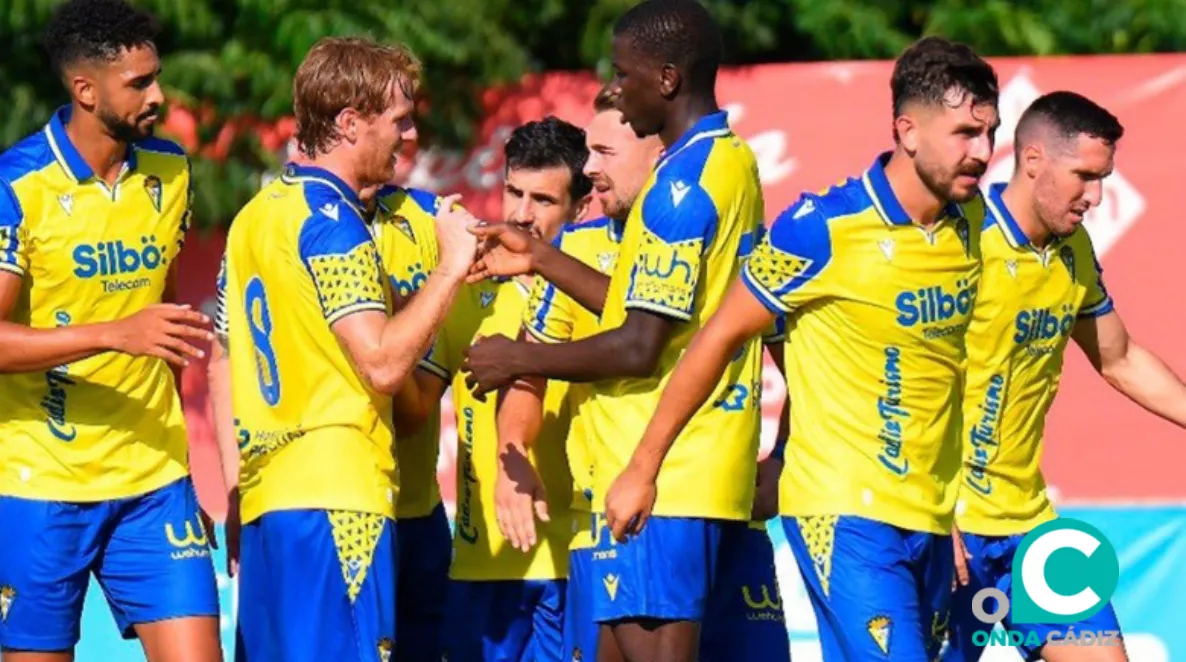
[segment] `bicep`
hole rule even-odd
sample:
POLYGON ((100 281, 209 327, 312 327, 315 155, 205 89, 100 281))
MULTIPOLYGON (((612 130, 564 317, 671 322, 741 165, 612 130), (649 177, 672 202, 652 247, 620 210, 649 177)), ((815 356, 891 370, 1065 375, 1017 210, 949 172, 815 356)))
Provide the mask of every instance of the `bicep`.
POLYGON ((1110 363, 1124 358, 1128 353, 1129 337, 1125 325, 1117 312, 1113 311, 1101 315, 1080 318, 1073 329, 1072 336, 1096 370, 1101 370, 1110 363))

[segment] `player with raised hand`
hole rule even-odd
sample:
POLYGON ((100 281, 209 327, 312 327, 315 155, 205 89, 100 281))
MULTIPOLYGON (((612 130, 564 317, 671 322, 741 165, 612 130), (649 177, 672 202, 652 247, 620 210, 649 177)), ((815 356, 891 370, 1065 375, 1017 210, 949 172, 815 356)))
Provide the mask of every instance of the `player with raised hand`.
MULTIPOLYGON (((687 0, 649 0, 630 9, 615 26, 613 49, 615 76, 611 86, 619 112, 638 136, 658 135, 666 150, 632 208, 608 290, 581 295, 543 267, 537 270, 588 308, 601 308, 601 333, 575 342, 524 346, 505 338, 488 338, 470 350, 467 364, 479 393, 503 387, 517 377, 534 375, 574 382, 593 382, 588 408, 595 450, 594 505, 600 509, 612 479, 625 467, 676 361, 702 323, 711 315, 739 268, 739 260, 760 229, 763 210, 756 160, 746 144, 732 133, 715 99, 715 83, 722 50, 718 27, 703 5, 687 0)), ((594 618, 605 626, 627 660, 690 660, 699 655, 700 631, 726 542, 745 533, 752 506, 760 413, 758 407, 761 352, 756 338, 730 365, 729 374, 712 381, 715 401, 701 411, 676 460, 658 479, 665 485, 655 521, 638 539, 621 546, 622 527, 614 520, 599 528, 592 570, 601 583, 594 602, 594 618)))
POLYGON ((172 303, 175 265, 189 225, 192 187, 188 160, 181 146, 151 136, 163 100, 154 18, 119 0, 73 0, 57 8, 45 32, 45 47, 72 100, 39 131, 0 155, 0 403, 0 519, 7 530, 0 551, 0 656, 6 662, 65 662, 73 659, 86 592, 92 574, 102 588, 123 637, 140 639, 148 661, 220 661, 217 590, 209 549, 213 539, 189 478, 186 431, 177 385, 171 371, 204 354, 197 347, 211 339, 205 316, 172 303))
POLYGON ((470 268, 476 244, 469 228, 477 222, 450 197, 442 201, 435 226, 441 262, 417 295, 392 318, 390 288, 362 213, 359 191, 391 180, 400 144, 414 135, 412 115, 420 70, 414 55, 403 46, 385 46, 360 38, 325 38, 314 45, 298 69, 294 83, 294 106, 305 165, 290 164, 283 176, 260 191, 236 217, 228 237, 224 286, 235 428, 240 450, 241 516, 239 658, 249 660, 368 660, 392 654, 395 648, 397 551, 394 518, 399 486, 391 418, 391 400, 425 352, 470 268))
POLYGON ((681 433, 712 395, 712 386, 739 350, 780 314, 788 315, 787 382, 793 407, 780 502, 784 528, 815 608, 825 660, 932 660, 938 653, 951 591, 951 521, 959 463, 960 403, 964 338, 980 273, 979 235, 984 213, 977 186, 992 153, 998 91, 995 71, 967 47, 932 36, 913 45, 897 60, 891 82, 896 149, 879 156, 865 173, 818 195, 806 194, 779 217, 746 264, 739 281, 679 362, 631 464, 608 499, 625 531, 653 526, 654 468, 672 463, 684 442, 681 433))
MULTIPOLYGON (((1158 357, 1131 338, 1102 280, 1102 271, 1083 221, 1087 212, 1102 201, 1104 180, 1112 173, 1117 145, 1125 131, 1115 116, 1076 92, 1058 91, 1039 97, 1022 115, 1016 127, 1014 173, 1008 184, 992 184, 985 195, 989 216, 982 239, 983 273, 968 332, 967 384, 964 402, 963 469, 955 520, 963 543, 955 550, 960 582, 953 600, 951 645, 943 659, 954 662, 979 660, 983 647, 975 645, 977 630, 992 630, 973 616, 972 597, 987 586, 1007 591, 1015 582, 1012 559, 1026 533, 1056 518, 1040 468, 1046 417, 1057 393, 1068 340, 1074 340, 1107 383, 1149 411, 1186 428, 1186 386, 1158 357)), ((1066 639, 1069 632, 1117 632, 1121 629, 1110 604, 1088 619, 1068 625, 1014 623, 1007 614, 1003 625, 1026 636, 1019 651, 1026 660, 1044 659, 1053 662, 1122 662, 1126 657, 1122 646, 1044 646, 1050 637, 1066 639)))
MULTIPOLYGON (((496 660, 530 660, 557 662, 567 658, 561 650, 568 548, 573 532, 568 512, 572 483, 565 457, 565 440, 569 434, 570 409, 563 384, 548 390, 539 444, 500 457, 495 398, 478 398, 467 389, 462 365, 465 351, 480 337, 496 334, 518 334, 531 291, 531 277, 482 281, 463 288, 418 376, 419 395, 409 400, 423 411, 451 388, 458 434, 457 511, 443 641, 444 654, 453 662, 496 660), (533 490, 541 520, 537 545, 523 554, 503 535, 496 495, 500 462, 516 477, 529 473, 539 479, 533 490)), ((503 192, 504 222, 550 243, 566 225, 582 218, 589 202, 590 180, 581 172, 588 155, 582 130, 553 116, 515 128, 505 146, 506 176, 503 192)), ((402 420, 415 420, 416 414, 396 412, 402 420)))

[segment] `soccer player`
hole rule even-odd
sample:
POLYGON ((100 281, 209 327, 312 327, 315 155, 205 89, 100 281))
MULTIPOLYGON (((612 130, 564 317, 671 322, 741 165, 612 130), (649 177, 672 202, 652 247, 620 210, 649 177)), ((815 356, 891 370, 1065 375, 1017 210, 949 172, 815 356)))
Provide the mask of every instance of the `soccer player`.
MULTIPOLYGON (((395 448, 401 492, 396 509, 396 538, 416 542, 398 546, 396 630, 403 633, 396 641, 393 659, 403 662, 437 662, 440 658, 440 630, 451 552, 450 531, 435 475, 439 449, 439 401, 429 404, 425 422, 409 434, 400 434, 395 448)), ((392 186, 370 186, 360 191, 361 210, 373 236, 382 266, 388 275, 395 310, 402 309, 427 280, 427 276, 439 262, 434 223, 439 201, 436 196, 423 191, 392 186)), ((208 368, 210 389, 215 413, 215 426, 229 505, 226 532, 228 574, 234 577, 238 573, 240 523, 238 485, 240 456, 232 422, 229 359, 224 348, 226 335, 224 259, 218 287, 219 312, 216 318, 216 333, 223 342, 213 345, 208 368)))
POLYGON ((967 47, 933 37, 920 40, 898 58, 891 81, 896 149, 878 157, 866 172, 819 195, 806 194, 781 215, 745 265, 741 277, 677 366, 629 467, 608 497, 608 516, 628 533, 653 526, 656 468, 675 462, 684 444, 680 433, 712 394, 712 387, 738 350, 780 314, 787 314, 787 382, 793 408, 780 503, 784 528, 815 608, 825 660, 931 660, 937 655, 951 592, 950 533, 959 458, 960 386, 965 334, 979 278, 979 232, 984 217, 977 184, 991 156, 998 90, 995 72, 967 47))
MULTIPOLYGON (((438 662, 441 658, 441 627, 448 585, 452 535, 437 481, 437 467, 440 444, 440 402, 439 397, 426 405, 426 420, 408 435, 403 433, 399 420, 395 420, 397 431, 396 457, 400 472, 400 494, 396 509, 396 534, 400 541, 396 598, 397 638, 393 660, 400 662, 438 662)), ((401 309, 422 289, 440 261, 433 222, 441 201, 437 196, 419 189, 385 186, 376 190, 363 191, 364 207, 381 262, 388 276, 396 310, 401 309)))
MULTIPOLYGON (((632 208, 601 314, 602 333, 570 343, 521 346, 505 338, 491 337, 470 351, 468 366, 478 392, 500 388, 516 377, 533 375, 573 382, 592 382, 592 397, 586 405, 595 446, 594 504, 599 507, 611 480, 625 467, 675 363, 701 325, 713 313, 738 270, 739 260, 761 226, 763 206, 756 162, 748 146, 729 130, 726 114, 718 109, 714 87, 721 54, 720 31, 703 5, 685 0, 648 0, 627 11, 615 26, 613 47, 615 104, 637 136, 658 135, 666 149, 632 208)), ((758 436, 761 351, 756 338, 729 363, 728 373, 709 380, 714 402, 700 411, 677 455, 658 479, 663 485, 654 523, 628 544, 620 546, 621 529, 598 528, 592 564, 600 585, 594 600, 594 616, 628 660, 689 660, 697 657, 700 633, 725 546, 745 533, 753 501, 758 436)), ((541 268, 540 272, 565 290, 565 285, 541 268)))
MULTIPOLYGON (((773 549, 762 522, 777 513, 777 477, 782 461, 777 456, 764 461, 759 470, 759 488, 767 505, 755 503, 752 527, 728 551, 737 561, 725 564, 715 599, 700 642, 703 659, 772 660, 789 657, 789 643, 778 595, 773 549)), ((586 129, 590 156, 585 168, 608 219, 573 227, 562 234, 556 248, 598 271, 612 272, 624 224, 663 147, 657 136, 638 137, 614 107, 612 91, 607 87, 594 99, 595 115, 586 129)), ((591 570, 597 517, 591 515, 593 474, 592 437, 583 408, 589 397, 588 385, 574 384, 568 388, 574 414, 566 449, 574 480, 573 509, 577 531, 570 549, 564 644, 565 659, 597 659, 598 629, 591 612, 596 588, 591 570)), ((538 273, 533 296, 523 323, 533 341, 556 343, 582 339, 597 332, 600 309, 586 310, 538 273)), ((499 443, 509 449, 512 444, 527 445, 542 416, 546 380, 525 377, 510 389, 499 409, 499 443)), ((534 538, 534 484, 525 480, 511 481, 504 471, 500 476, 499 521, 509 525, 508 539, 526 549, 534 538)), ((502 244, 482 258, 480 268, 505 276, 516 267, 532 270, 532 251, 543 268, 564 260, 549 260, 547 247, 499 233, 502 244), (507 243, 522 251, 518 254, 509 252, 507 243)), ((781 336, 765 338, 781 369, 781 336)))
MULTIPOLYGON (((549 498, 539 506, 546 518, 537 546, 524 555, 502 535, 495 506, 499 442, 494 398, 477 398, 466 386, 462 363, 466 351, 477 338, 494 334, 518 335, 531 290, 531 278, 489 280, 467 286, 448 315, 423 366, 425 375, 420 380, 420 403, 438 402, 446 388, 451 388, 458 432, 457 505, 443 647, 449 661, 526 660, 560 662, 568 547, 573 534, 567 510, 572 484, 565 458, 564 442, 569 432, 570 411, 564 386, 548 389, 539 443, 521 456, 503 459, 517 471, 536 471, 549 498)), ((503 193, 504 221, 551 242, 565 225, 582 217, 588 205, 591 184, 582 171, 588 154, 583 130, 553 117, 519 126, 505 143, 506 177, 503 193)))
POLYGON ((190 166, 181 146, 151 136, 163 100, 153 18, 118 0, 74 0, 57 8, 44 35, 54 70, 70 93, 71 103, 55 112, 44 128, 0 155, 0 443, 0 520, 5 526, 0 551, 0 645, 4 662, 68 662, 80 637, 80 620, 90 576, 95 575, 124 638, 139 638, 149 661, 220 661, 217 591, 209 547, 213 541, 189 478, 186 431, 176 380, 169 371, 203 355, 196 346, 211 339, 205 316, 172 303, 175 264, 189 224, 191 192, 190 166))
POLYGON ((408 49, 355 38, 326 38, 312 48, 294 76, 294 101, 299 143, 308 165, 290 164, 284 176, 263 189, 237 216, 228 235, 225 283, 233 407, 241 454, 240 606, 237 656, 247 660, 371 660, 394 652, 397 551, 393 520, 398 492, 390 400, 423 355, 463 281, 477 246, 468 227, 477 222, 449 197, 441 202, 436 227, 441 262, 418 294, 395 317, 388 317, 392 302, 374 242, 362 217, 359 190, 390 181, 400 143, 414 135, 412 115, 420 65, 408 49))
MULTIPOLYGON (((990 186, 985 198, 990 216, 982 237, 983 273, 968 332, 968 371, 964 405, 963 468, 956 519, 964 550, 957 539, 956 559, 961 581, 953 600, 951 643, 945 661, 979 660, 982 648, 973 643, 976 630, 992 630, 975 619, 971 607, 973 595, 987 586, 1008 591, 1014 580, 1012 562, 1019 543, 1031 529, 1056 518, 1040 468, 1045 419, 1056 394, 1068 340, 1073 338, 1102 377, 1113 387, 1154 414, 1186 428, 1186 385, 1155 355, 1132 340, 1103 283, 1102 272, 1083 221, 1087 211, 1101 202, 1104 179, 1110 175, 1123 127, 1113 115, 1082 95, 1060 90, 1038 98, 1022 115, 1016 127, 1015 171, 1009 183, 990 186)), ((1110 604, 1090 618, 1070 625, 1018 624, 1006 615, 1005 626, 1028 635, 1019 651, 1026 660, 1043 659, 1054 662, 1120 662, 1126 659, 1123 647, 1044 646, 1050 637, 1064 639, 1069 631, 1120 631, 1114 610, 1110 604)))

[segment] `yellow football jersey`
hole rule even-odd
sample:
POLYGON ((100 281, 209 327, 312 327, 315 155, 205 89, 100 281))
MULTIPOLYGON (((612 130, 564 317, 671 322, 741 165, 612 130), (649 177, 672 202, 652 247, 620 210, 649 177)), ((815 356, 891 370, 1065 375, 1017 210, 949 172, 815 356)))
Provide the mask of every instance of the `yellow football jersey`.
POLYGON ((1113 310, 1113 303, 1102 283, 1101 270, 1086 229, 1080 226, 1073 234, 1037 250, 1028 240, 1001 199, 1005 184, 992 185, 985 196, 989 215, 982 237, 983 273, 967 337, 968 359, 964 406, 963 467, 956 522, 963 531, 990 536, 1021 534, 1055 517, 1040 468, 1045 420, 1058 390, 1066 346, 1078 318, 1101 316, 1113 310))
MULTIPOLYGON (((71 108, 59 109, 43 130, 26 138, 0 156, 0 269, 22 277, 22 287, 11 321, 40 329, 120 320, 161 301, 169 271, 182 248, 189 221, 191 174, 184 150, 172 142, 151 137, 131 144, 119 180, 111 188, 90 169, 66 134, 71 108)), ((91 502, 141 495, 181 478, 188 473, 186 429, 179 396, 170 367, 160 359, 109 352, 40 372, 0 375, 0 494, 36 499, 91 502)))
POLYGON ((544 419, 540 434, 528 455, 547 491, 550 523, 536 522, 539 543, 526 555, 510 546, 498 529, 495 505, 497 463, 496 393, 487 394, 485 402, 477 400, 465 384, 465 373, 460 371, 463 352, 479 338, 498 334, 517 338, 530 293, 519 281, 485 281, 463 287, 435 340, 434 345, 421 367, 451 384, 458 437, 454 555, 450 573, 453 579, 472 581, 566 578, 567 574, 567 551, 572 534, 568 508, 572 487, 565 456, 565 444, 570 420, 567 384, 550 381, 544 401, 544 419))
MULTIPOLYGON (((676 321, 672 333, 662 351, 655 377, 597 381, 587 405, 594 443, 595 477, 594 507, 601 510, 609 486, 630 461, 675 366, 698 331, 713 314, 738 273, 742 259, 763 221, 763 200, 755 158, 749 147, 730 131, 724 111, 703 118, 664 153, 642 190, 628 220, 601 320, 603 330, 620 327, 631 309, 653 312, 676 321)), ((674 444, 659 474, 655 515, 748 520, 752 505, 760 425, 761 347, 756 338, 739 353, 716 386, 710 399, 692 418, 674 444)))
MULTIPOLYGON (((398 301, 405 301, 422 287, 438 263, 438 249, 436 241, 434 216, 439 202, 437 196, 421 190, 386 187, 380 190, 375 217, 370 226, 381 261, 387 273, 392 291, 398 301)), ((400 436, 396 445, 397 464, 400 468, 397 519, 427 517, 441 502, 437 480, 437 467, 440 445, 440 403, 434 403, 428 421, 413 435, 400 436)))
POLYGON ((289 165, 284 175, 260 191, 235 218, 227 239, 225 285, 226 315, 229 331, 233 402, 241 456, 240 485, 244 523, 270 511, 294 509, 329 509, 372 513, 393 517, 398 488, 389 397, 372 391, 358 373, 330 327, 337 321, 355 312, 373 310, 389 313, 388 289, 375 245, 362 218, 356 193, 332 173, 318 168, 289 165))
MULTIPOLYGON (((600 328, 598 316, 588 310, 540 276, 536 276, 530 301, 525 311, 523 326, 532 337, 543 343, 560 343, 583 339, 596 334, 600 328)), ((591 392, 589 384, 574 383, 568 385, 569 405, 572 416, 566 446, 566 452, 573 485, 571 507, 579 529, 573 541, 574 549, 591 546, 589 518, 593 486, 593 460, 584 408, 591 392)), ((557 237, 555 244, 558 249, 604 274, 611 274, 615 266, 624 225, 605 216, 595 220, 569 226, 557 237)))
POLYGON ((913 222, 896 199, 884 172, 885 154, 859 179, 850 179, 821 195, 806 194, 779 217, 745 266, 742 280, 769 310, 787 314, 786 366, 792 421, 780 491, 780 510, 785 516, 854 515, 917 531, 948 533, 955 502, 959 463, 960 399, 965 337, 980 278, 980 233, 985 213, 980 198, 965 205, 948 205, 944 218, 927 230, 913 222))

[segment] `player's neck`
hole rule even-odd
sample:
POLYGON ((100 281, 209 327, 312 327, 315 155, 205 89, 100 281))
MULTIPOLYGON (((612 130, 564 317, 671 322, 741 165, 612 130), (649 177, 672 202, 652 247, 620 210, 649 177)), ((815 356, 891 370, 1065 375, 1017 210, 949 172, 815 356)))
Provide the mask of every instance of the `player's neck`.
POLYGON ((916 224, 926 227, 935 223, 941 216, 949 201, 934 194, 920 178, 913 162, 899 147, 892 155, 884 170, 892 192, 903 209, 916 224))
POLYGON ((1050 241, 1051 235, 1044 227, 1038 218, 1032 202, 1032 193, 1024 190, 1017 184, 1010 182, 1001 193, 1001 199, 1007 210, 1029 241, 1032 246, 1041 251, 1050 241))
POLYGON ((71 112, 70 119, 65 128, 67 136, 84 161, 98 177, 110 185, 114 185, 120 175, 127 156, 128 144, 112 137, 94 115, 86 112, 75 106, 71 112))
POLYGON ((353 190, 356 195, 360 193, 362 187, 352 162, 354 158, 343 150, 333 149, 326 153, 319 154, 308 161, 308 165, 328 171, 340 179, 353 190))
POLYGON ((674 144, 698 122, 703 118, 720 110, 715 98, 711 96, 698 97, 690 95, 676 101, 672 113, 660 134, 660 138, 665 149, 669 148, 674 144))

